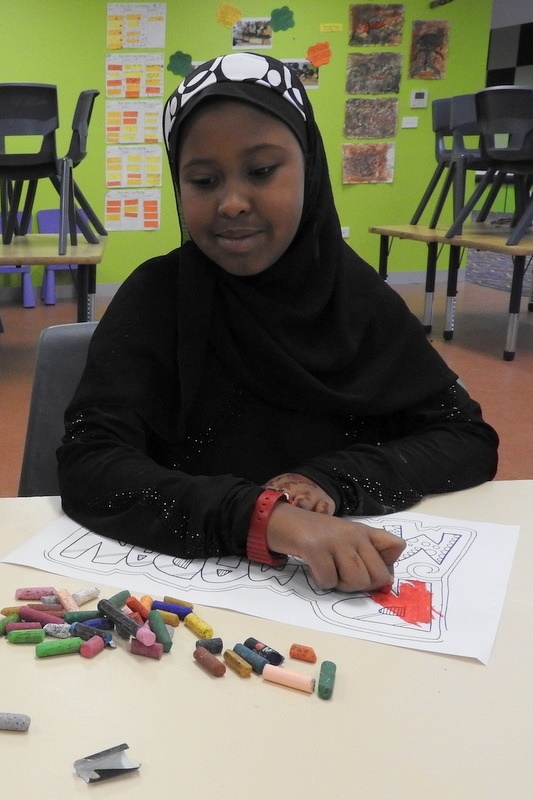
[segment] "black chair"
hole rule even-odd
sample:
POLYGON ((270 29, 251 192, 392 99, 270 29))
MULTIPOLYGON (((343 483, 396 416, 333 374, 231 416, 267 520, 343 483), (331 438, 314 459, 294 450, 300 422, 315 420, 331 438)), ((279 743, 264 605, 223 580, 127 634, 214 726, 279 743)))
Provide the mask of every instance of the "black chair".
POLYGON ((515 188, 515 212, 511 225, 513 229, 507 241, 507 245, 517 245, 533 221, 533 201, 530 196, 530 189, 533 177, 533 89, 527 87, 511 86, 486 87, 475 95, 477 114, 481 132, 480 143, 481 153, 487 164, 485 174, 461 212, 457 216, 446 235, 450 238, 461 233, 462 225, 491 184, 496 183, 489 193, 487 202, 490 202, 502 180, 502 176, 512 176, 515 188))
POLYGON ((63 418, 64 412, 73 395, 82 374, 91 337, 98 322, 87 322, 52 326, 43 330, 38 345, 19 488, 19 496, 59 495, 57 471, 56 449, 60 445, 64 430, 63 418))
POLYGON ((467 137, 478 137, 480 132, 476 116, 474 95, 460 95, 436 100, 432 102, 432 124, 435 135, 435 154, 437 165, 419 204, 409 224, 416 225, 438 186, 445 171, 446 175, 429 225, 432 229, 436 227, 449 193, 453 189, 453 218, 455 218, 464 205, 467 170, 476 170, 485 169, 486 163, 481 154, 477 140, 475 148, 468 145, 467 137))
POLYGON ((82 90, 78 98, 73 117, 72 126, 72 133, 68 151, 60 161, 60 167, 57 174, 52 178, 52 182, 60 195, 69 206, 69 216, 74 213, 76 224, 73 230, 71 225, 71 242, 75 242, 76 225, 90 243, 97 243, 98 239, 91 230, 87 222, 90 222, 99 235, 106 236, 107 231, 92 208, 73 177, 73 170, 83 161, 87 154, 87 146, 88 132, 95 98, 101 93, 97 90, 82 90), (75 207, 74 200, 78 203, 84 214, 75 207))
POLYGON ((97 244, 99 240, 75 205, 75 198, 99 234, 104 236, 106 231, 73 179, 72 171, 86 156, 87 132, 95 97, 100 93, 96 90, 85 90, 79 96, 72 124, 72 134, 69 148, 64 157, 58 159, 56 148, 56 131, 59 125, 58 112, 57 87, 49 84, 20 84, 0 84, 0 165, 1 203, 3 227, 3 243, 9 244, 14 234, 26 235, 39 179, 49 178, 58 192, 60 200, 59 254, 66 254, 68 233, 72 244, 77 244, 77 227, 82 232, 88 242, 97 244), (20 145, 16 153, 7 153, 7 141, 12 136, 29 138, 26 151, 20 145), (17 226, 16 219, 25 182, 27 186, 21 223, 17 226), (36 137, 40 137, 41 146, 38 152, 28 151, 36 137))
POLYGON ((2 237, 3 244, 10 244, 14 233, 26 234, 28 230, 38 179, 54 177, 57 173, 56 132, 59 125, 57 87, 49 84, 3 83, 0 87, 0 166, 2 237), (18 213, 24 182, 28 182, 25 202, 21 220, 18 225, 18 213), (14 138, 26 137, 27 149, 13 148, 12 143, 14 138))

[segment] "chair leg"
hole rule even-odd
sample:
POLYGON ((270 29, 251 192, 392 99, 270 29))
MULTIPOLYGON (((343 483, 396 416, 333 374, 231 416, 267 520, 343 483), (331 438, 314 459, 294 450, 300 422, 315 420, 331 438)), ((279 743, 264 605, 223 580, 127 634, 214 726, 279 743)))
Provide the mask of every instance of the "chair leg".
POLYGON ((460 235, 462 231, 462 225, 472 211, 475 205, 493 179, 496 170, 491 167, 486 172, 483 178, 469 200, 464 206, 462 210, 452 224, 452 225, 446 234, 446 238, 452 238, 453 236, 460 235))
MULTIPOLYGON (((15 181, 13 189, 10 197, 9 186, 7 187, 6 198, 6 217, 3 226, 2 240, 3 244, 10 244, 14 233, 17 229, 18 216, 18 211, 22 190, 22 181, 15 181)), ((4 182, 6 185, 10 182, 4 182)))
POLYGON ((477 222, 483 222, 486 220, 489 213, 503 184, 507 174, 506 172, 500 170, 495 176, 493 180, 492 185, 488 193, 483 205, 477 218, 477 222))
MULTIPOLYGON (((106 236, 107 232, 104 226, 99 219, 74 180, 73 179, 74 195, 76 200, 99 235, 106 236)), ((97 242, 91 242, 96 244, 97 242)))
POLYGON ((427 204, 437 185, 446 165, 441 162, 437 166, 419 204, 414 214, 411 219, 410 224, 415 225, 417 224, 427 204))
POLYGON ((449 167, 444 184, 439 195, 435 209, 429 224, 429 228, 434 229, 437 225, 447 197, 454 181, 455 165, 451 164, 449 167))
POLYGON ((72 167, 72 162, 66 158, 62 158, 59 163, 60 169, 60 175, 59 179, 60 185, 59 189, 60 199, 59 254, 62 255, 66 254, 67 244, 67 236, 70 229, 71 209, 70 194, 71 190, 70 183, 70 174, 72 167))
POLYGON ((19 228, 19 235, 26 235, 30 227, 31 218, 37 187, 38 180, 30 180, 28 183, 25 202, 19 228))
POLYGON ((36 306, 34 289, 31 277, 31 273, 29 269, 28 271, 22 273, 21 277, 22 285, 22 292, 23 306, 28 308, 28 306, 32 308, 36 306))
POLYGON ((55 270, 45 267, 43 275, 43 281, 41 289, 41 298, 45 305, 55 305, 56 301, 55 278, 55 270))
POLYGON ((516 226, 509 237, 506 243, 507 245, 512 246, 518 244, 521 239, 533 222, 533 199, 527 206, 516 226))

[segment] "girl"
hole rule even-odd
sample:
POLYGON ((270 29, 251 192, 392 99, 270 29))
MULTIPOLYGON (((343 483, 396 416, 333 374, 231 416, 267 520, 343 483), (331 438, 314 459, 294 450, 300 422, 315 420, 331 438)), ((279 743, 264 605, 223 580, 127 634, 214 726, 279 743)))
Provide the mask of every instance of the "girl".
POLYGON ((495 476, 498 436, 483 420, 479 409, 426 339, 423 329, 401 300, 343 241, 333 199, 323 146, 304 88, 284 64, 263 55, 236 53, 207 62, 187 77, 165 105, 164 131, 182 231, 182 247, 139 266, 121 287, 95 331, 82 381, 66 413, 66 433, 58 455, 63 508, 68 515, 98 533, 187 559, 235 554, 277 566, 289 553, 307 561, 317 586, 352 591, 390 586, 390 570, 405 544, 391 533, 344 520, 342 516, 380 514, 407 508, 427 494, 465 489, 495 476))

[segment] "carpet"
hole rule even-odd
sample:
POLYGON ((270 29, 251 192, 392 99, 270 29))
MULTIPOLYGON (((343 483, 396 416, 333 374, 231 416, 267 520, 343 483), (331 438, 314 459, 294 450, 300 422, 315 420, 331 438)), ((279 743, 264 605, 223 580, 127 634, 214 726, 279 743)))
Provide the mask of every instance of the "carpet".
MULTIPOLYGON (((512 259, 508 256, 495 253, 485 252, 469 249, 466 263, 465 276, 465 281, 510 293, 513 269, 512 259)), ((526 268, 521 296, 530 297, 533 289, 532 272, 533 267, 531 263, 532 259, 528 259, 526 263, 526 268)), ((507 228, 508 217, 491 214, 488 220, 496 226, 500 225, 507 228)))

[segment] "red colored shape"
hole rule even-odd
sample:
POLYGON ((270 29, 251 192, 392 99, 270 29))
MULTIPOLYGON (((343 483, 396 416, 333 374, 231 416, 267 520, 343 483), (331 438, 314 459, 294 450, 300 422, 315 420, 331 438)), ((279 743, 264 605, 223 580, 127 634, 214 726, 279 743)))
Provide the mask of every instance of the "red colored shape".
POLYGON ((369 593, 373 600, 391 613, 400 617, 406 622, 412 624, 429 624, 435 612, 431 604, 432 595, 425 582, 413 580, 415 581, 398 581, 398 593, 378 591, 369 593))

